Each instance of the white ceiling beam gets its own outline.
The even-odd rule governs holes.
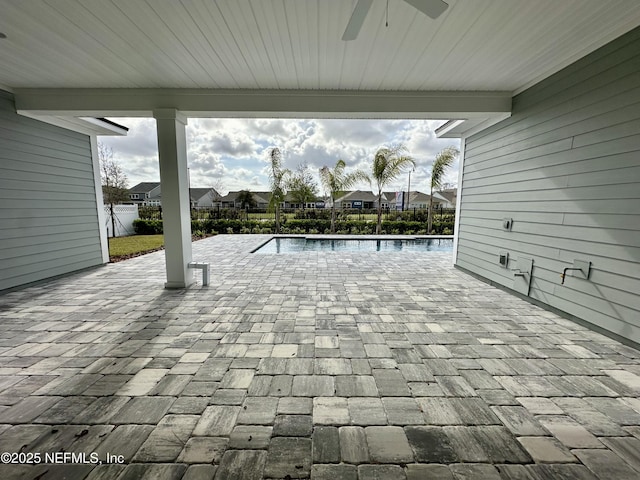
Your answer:
[[[387,118],[464,119],[511,114],[511,92],[434,91],[430,92],[402,91],[398,92],[372,91],[294,90],[242,90],[182,89],[15,89],[16,108],[19,112],[34,115],[130,117],[134,116],[151,117],[153,110],[160,108],[172,108],[180,111],[189,117],[267,117],[272,116],[302,118]]]
[[[128,129],[125,127],[117,125],[99,118],[85,117],[79,117],[67,115],[38,114],[30,111],[18,112],[18,113],[27,117],[69,130],[89,135],[114,136],[126,136]]]
[[[94,126],[98,129],[103,132],[110,132],[106,134],[101,132],[101,135],[126,136],[128,132],[128,128],[122,125],[117,124],[103,118],[85,117],[79,117],[79,120],[83,121]]]
[[[445,123],[439,127],[435,130],[436,136],[441,138],[444,137],[451,132],[455,131],[456,128],[465,123],[465,119],[458,119],[456,120],[450,120]]]
[[[490,115],[483,118],[479,117],[479,118],[468,119],[459,123],[455,120],[451,120],[435,130],[436,136],[438,138],[464,138],[469,137],[481,131],[486,129],[499,122],[506,119],[511,116],[510,113]]]

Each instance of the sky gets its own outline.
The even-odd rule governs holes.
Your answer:
[[[322,194],[317,171],[324,166],[334,167],[338,159],[344,159],[348,171],[358,168],[370,173],[373,156],[378,148],[401,143],[407,147],[407,153],[415,159],[417,166],[411,177],[411,190],[429,191],[428,185],[430,169],[437,153],[449,146],[460,147],[459,139],[437,139],[433,130],[445,122],[428,120],[276,119],[190,118],[186,130],[190,183],[192,187],[215,187],[222,194],[238,190],[269,191],[268,171],[269,167],[268,150],[276,146],[282,151],[284,167],[292,170],[305,161],[315,176]],[[115,160],[124,170],[130,188],[141,182],[159,182],[159,174],[155,120],[139,118],[111,118],[116,122],[129,128],[128,137],[99,137],[99,141],[112,148]],[[405,172],[387,189],[392,191],[407,190],[409,177]],[[458,160],[445,176],[445,182],[456,185],[458,177]],[[354,188],[371,191],[372,187],[363,182]]]

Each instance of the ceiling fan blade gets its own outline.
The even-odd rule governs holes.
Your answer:
[[[348,41],[355,40],[358,35],[369,10],[374,0],[358,0],[342,37],[342,41]]]
[[[437,18],[447,9],[449,5],[442,0],[405,0],[405,2],[411,5],[418,10],[433,19]]]

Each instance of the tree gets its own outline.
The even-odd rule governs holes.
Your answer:
[[[221,176],[219,176],[214,178],[210,185],[210,191],[212,203],[215,207],[216,203],[219,208],[220,206],[220,202],[222,198],[222,193],[221,193],[224,189],[224,183]]]
[[[377,219],[376,234],[381,234],[382,206],[382,189],[390,184],[408,167],[415,167],[415,162],[413,158],[404,154],[407,150],[405,146],[401,144],[400,145],[389,147],[383,147],[378,150],[375,155],[372,167],[372,177],[376,184],[377,188]]]
[[[269,174],[271,190],[271,196],[269,204],[269,211],[275,211],[275,233],[280,233],[280,204],[285,201],[287,180],[290,174],[290,170],[282,168],[282,155],[280,149],[276,147],[269,150],[269,156],[271,168]]]
[[[360,181],[365,181],[370,182],[368,176],[363,172],[359,170],[349,173],[345,173],[346,163],[341,159],[339,159],[333,169],[325,166],[320,169],[320,179],[326,193],[329,195],[331,203],[331,233],[335,233],[335,219],[336,215],[335,208],[335,201],[339,194],[350,188]]]
[[[248,190],[241,190],[236,197],[235,201],[240,203],[240,208],[242,209],[251,208],[255,208],[257,205],[257,203],[253,196],[252,192]]]
[[[112,228],[112,236],[115,236],[115,225],[114,204],[118,204],[129,199],[127,192],[127,186],[128,180],[122,168],[114,159],[114,154],[113,149],[100,142],[98,144],[98,157],[100,164],[102,190],[104,203],[109,205]]]
[[[454,147],[448,147],[438,153],[431,169],[430,192],[430,196],[428,210],[427,232],[431,233],[433,214],[433,192],[442,189],[442,184],[446,170],[452,165],[456,157],[459,153],[458,149]]]
[[[306,162],[302,162],[290,176],[287,183],[287,187],[294,202],[302,204],[302,209],[305,210],[305,204],[312,201],[316,198],[318,190],[317,184]]]

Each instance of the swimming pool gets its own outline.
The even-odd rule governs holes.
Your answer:
[[[273,238],[252,253],[265,254],[292,253],[315,251],[322,252],[398,252],[402,251],[415,252],[451,252],[453,248],[453,239],[321,239],[300,237],[290,238]]]

